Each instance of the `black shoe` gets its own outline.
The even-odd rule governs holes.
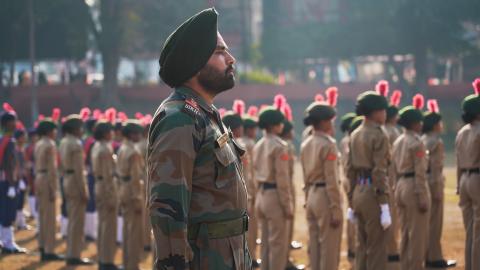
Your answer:
[[[351,260],[355,258],[355,252],[354,252],[350,250],[348,250],[347,254],[347,258]]]
[[[88,242],[94,242],[97,240],[91,236],[85,236],[85,241]]]
[[[455,267],[457,264],[458,263],[454,260],[440,260],[436,261],[427,261],[426,263],[426,267],[433,268],[448,268]]]
[[[150,246],[144,246],[144,250],[145,252],[149,252],[152,251],[152,247]]]
[[[41,261],[61,261],[65,260],[65,257],[63,255],[55,254],[46,254],[42,253],[41,256]]]
[[[11,249],[3,247],[1,253],[7,255],[21,254],[25,254],[28,253],[28,250],[24,248],[18,247],[11,248]]]
[[[253,260],[252,263],[252,268],[260,268],[261,264],[261,260]]]
[[[26,231],[24,230],[28,231],[33,230],[33,227],[29,225],[25,225],[21,226],[17,226],[17,230],[20,231]]]
[[[66,260],[66,264],[69,265],[91,265],[94,263],[91,260],[87,259],[74,258],[70,258]]]
[[[303,246],[303,244],[301,242],[297,241],[296,242],[295,240],[291,242],[290,245],[290,249],[297,250],[297,249],[301,249]]]
[[[123,269],[118,267],[114,264],[106,263],[99,263],[99,270],[118,270]]]
[[[393,255],[388,255],[388,262],[399,262],[400,260],[400,256],[397,254]]]

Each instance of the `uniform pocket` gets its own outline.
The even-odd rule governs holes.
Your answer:
[[[237,157],[230,144],[226,143],[223,147],[215,148],[214,151],[216,159],[215,164],[215,186],[218,188],[224,188],[228,186],[235,180],[239,179],[239,174],[237,170],[237,164],[236,166]]]

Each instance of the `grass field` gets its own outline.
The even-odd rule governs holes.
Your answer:
[[[454,194],[456,189],[455,176],[455,171],[452,167],[445,171],[447,182],[445,192],[445,215],[443,239],[442,239],[444,254],[446,258],[456,259],[458,263],[457,269],[464,269],[464,241],[465,237],[462,220],[461,212],[458,206],[458,196]],[[58,262],[40,263],[39,256],[35,251],[37,250],[37,242],[33,231],[23,231],[16,234],[17,243],[35,252],[27,255],[4,256],[0,255],[0,270],[31,269],[51,270],[62,269],[73,269],[68,267],[62,262]],[[308,231],[304,209],[301,207],[304,203],[304,199],[302,189],[303,182],[301,177],[300,168],[297,163],[295,178],[297,197],[297,205],[294,238],[304,243],[304,247],[300,250],[292,251],[291,255],[294,257],[295,262],[308,265],[307,249]],[[82,256],[96,260],[96,245],[93,243],[88,243],[83,251]],[[342,246],[342,258],[339,270],[340,269],[344,270],[351,269],[351,265],[346,259],[346,246],[344,241]],[[152,257],[149,253],[144,253],[144,259],[141,264],[142,269],[151,269],[152,261]],[[58,238],[55,251],[59,253],[64,253],[66,246],[65,241]],[[116,263],[121,265],[121,250],[119,249],[116,256]],[[88,267],[76,267],[75,269],[97,269],[97,265]],[[397,264],[391,264],[388,269],[399,269]]]

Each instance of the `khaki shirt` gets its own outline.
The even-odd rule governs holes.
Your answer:
[[[457,163],[457,180],[459,184],[462,169],[471,169],[480,168],[480,122],[477,121],[471,124],[466,125],[458,132],[455,143]]]
[[[445,180],[443,173],[445,154],[444,143],[438,134],[432,132],[422,136],[422,140],[427,149],[428,155],[428,179],[432,193],[438,194],[443,193],[444,184]]]
[[[143,195],[144,193],[142,175],[143,177],[143,167],[141,154],[135,146],[133,142],[125,139],[122,143],[118,151],[117,166],[117,174],[119,178],[119,198],[122,205],[132,207],[139,209],[143,207]]]
[[[341,208],[342,206],[339,186],[338,163],[338,152],[335,139],[327,134],[322,132],[315,131],[313,134],[308,137],[301,145],[300,157],[304,175],[305,186],[307,191],[307,198],[308,196],[308,189],[317,183],[325,183],[328,200],[330,204],[329,207],[332,211],[341,212]]]
[[[425,199],[429,197],[429,189],[426,177],[427,168],[428,164],[426,148],[422,141],[420,136],[412,131],[405,131],[396,141],[393,147],[393,154],[392,154],[395,171],[397,175],[397,179],[401,179],[405,173],[414,173],[415,189],[414,187],[415,192],[419,197],[421,199]]]
[[[93,174],[95,178],[95,193],[97,205],[100,206],[101,202],[105,201],[111,206],[115,206],[117,203],[117,184],[114,177],[115,171],[115,161],[113,155],[113,148],[110,142],[101,141],[97,141],[93,146],[91,153],[92,161],[92,168]]]
[[[59,148],[61,171],[64,177],[64,188],[65,194],[73,197],[79,196],[83,198],[88,198],[88,191],[87,180],[85,176],[85,161],[83,148],[80,140],[74,136],[67,134],[60,142]]]
[[[255,144],[254,140],[245,136],[237,139],[238,144],[243,147],[246,151],[242,158],[244,180],[246,184],[248,195],[248,200],[254,200],[258,187],[257,183],[255,181],[255,172],[253,164],[253,152]]]
[[[40,179],[45,179],[48,184],[48,189],[50,194],[54,194],[57,190],[58,186],[57,158],[57,151],[56,146],[54,141],[46,137],[42,137],[35,145],[34,155],[35,157],[35,162],[36,182]],[[45,187],[41,187],[42,191]]]
[[[348,196],[350,205],[352,202],[353,194],[356,184],[357,179],[362,170],[371,170],[372,184],[376,191],[379,204],[386,204],[388,201],[387,176],[387,171],[390,160],[390,147],[388,137],[384,129],[379,125],[365,121],[350,135],[350,152],[349,152],[346,165],[347,177],[350,181],[350,190]]]
[[[278,136],[270,134],[266,134],[263,138],[258,141],[254,148],[254,156],[255,178],[258,183],[274,183],[278,186],[276,189],[279,195],[281,203],[286,215],[290,215],[293,214],[293,199],[291,193],[290,168],[289,169],[290,159],[288,144]]]
[[[393,146],[393,145],[396,140],[401,134],[400,130],[395,126],[390,124],[386,124],[384,127],[385,130],[389,140],[390,145]]]

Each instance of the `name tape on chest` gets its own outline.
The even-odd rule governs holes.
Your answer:
[[[188,99],[186,99],[185,102],[184,110],[188,113],[195,115],[200,115],[200,109],[196,101],[190,98]]]

